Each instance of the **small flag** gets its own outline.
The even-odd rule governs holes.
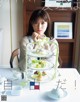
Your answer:
[[[35,79],[34,81],[30,81],[30,90],[39,90],[40,88],[40,82],[35,82]]]

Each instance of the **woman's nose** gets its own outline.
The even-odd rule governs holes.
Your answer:
[[[38,24],[38,28],[40,29],[42,25],[40,24]]]

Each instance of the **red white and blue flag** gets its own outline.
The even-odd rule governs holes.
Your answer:
[[[34,81],[30,81],[30,90],[39,90],[40,88],[40,82],[36,82],[34,79]]]

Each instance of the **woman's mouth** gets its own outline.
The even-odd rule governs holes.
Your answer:
[[[38,32],[41,32],[43,30],[38,30]]]
[[[38,32],[41,32],[43,30],[38,30]]]

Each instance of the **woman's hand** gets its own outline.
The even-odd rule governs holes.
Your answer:
[[[38,33],[34,32],[33,31],[32,37],[35,42],[38,38]]]
[[[38,33],[34,32],[33,32],[32,37],[34,41],[38,41],[37,40],[42,38]]]

